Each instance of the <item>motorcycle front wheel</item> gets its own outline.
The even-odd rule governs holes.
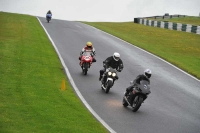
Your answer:
[[[108,80],[105,87],[106,87],[105,93],[106,92],[107,94],[112,86],[113,82],[109,80]]]
[[[83,66],[82,70],[83,68],[83,74],[86,75],[87,75],[87,72],[89,67],[89,63],[84,63]]]
[[[133,103],[135,102],[135,106],[133,108],[133,112],[136,112],[140,107],[142,103],[144,98],[141,96],[136,96]]]

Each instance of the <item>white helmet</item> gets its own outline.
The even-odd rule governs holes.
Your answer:
[[[120,56],[120,54],[116,52],[113,54],[113,57],[116,62],[117,61],[119,60]]]
[[[152,77],[151,76],[151,70],[150,69],[146,69],[144,72],[144,75],[148,78]]]

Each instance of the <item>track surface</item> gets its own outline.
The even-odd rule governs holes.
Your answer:
[[[167,63],[150,54],[131,45],[123,41],[87,25],[77,22],[58,20],[53,20],[47,23],[45,19],[40,17],[40,20],[53,40],[70,72],[71,75],[76,85],[83,96],[88,103],[99,116],[114,130],[119,133],[200,133],[200,82],[184,73]],[[130,80],[133,80],[137,75],[143,73],[145,68],[150,68],[153,74],[151,80],[151,93],[147,99],[136,113],[132,112],[131,108],[124,108],[122,105],[122,101],[123,93],[129,85]],[[99,74],[99,70],[102,69],[102,63],[107,57],[112,55],[115,52],[119,52],[124,63],[124,70],[119,75],[119,80],[115,82],[115,84],[108,94],[102,91],[98,80]],[[80,52],[87,41],[91,41],[96,50],[97,55],[96,57],[97,61],[89,70],[86,76],[82,74],[78,58]]]

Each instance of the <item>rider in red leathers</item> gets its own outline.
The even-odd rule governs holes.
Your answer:
[[[80,53],[79,60],[81,60],[82,54],[85,52],[91,52],[93,58],[92,62],[96,62],[96,59],[94,57],[96,53],[95,52],[95,48],[93,47],[91,42],[87,42],[85,47],[84,47]]]

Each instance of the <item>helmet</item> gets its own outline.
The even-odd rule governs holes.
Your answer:
[[[146,69],[144,72],[144,75],[148,78],[152,77],[151,76],[151,70],[150,69]]]
[[[120,59],[120,54],[116,52],[113,54],[113,57],[116,62],[117,61]]]
[[[88,48],[92,48],[92,43],[91,42],[87,42],[86,45]]]

